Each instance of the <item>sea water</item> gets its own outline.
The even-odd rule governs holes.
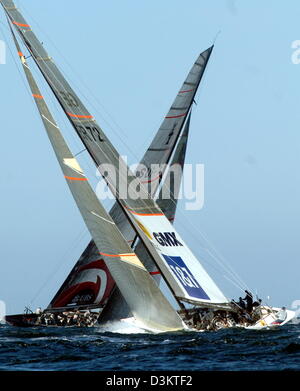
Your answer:
[[[49,327],[19,328],[6,325],[0,325],[0,371],[163,371],[276,371],[287,370],[298,371],[300,367],[300,325],[292,324],[269,330],[247,330],[239,328],[225,329],[217,331],[199,332],[186,331],[171,333],[150,334],[142,330],[116,323],[105,328],[96,327],[88,328],[69,327],[71,328]]]

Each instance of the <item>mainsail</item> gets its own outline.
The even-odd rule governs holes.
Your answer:
[[[1,0],[10,19],[19,33],[36,63],[62,107],[71,123],[95,162],[99,166],[99,170],[136,231],[153,259],[165,278],[175,297],[196,304],[225,304],[229,302],[207,273],[180,236],[173,227],[154,200],[148,198],[148,191],[142,186],[140,181],[128,168],[116,150],[93,117],[77,96],[33,32],[21,14],[16,8],[11,0]],[[186,117],[188,113],[186,107],[182,106],[174,108],[174,118]],[[117,175],[107,175],[107,166],[112,167]],[[198,61],[197,66],[203,67],[204,59]],[[125,279],[118,284],[119,288],[124,287]],[[140,196],[136,197],[138,186],[140,190]]]
[[[170,162],[171,167],[177,164],[182,166],[184,162],[185,150],[188,128],[183,136],[182,130],[186,120],[185,116],[178,117],[173,115],[176,107],[185,106],[190,111],[195,96],[213,47],[211,47],[200,54],[181,87],[162,123],[155,137],[146,152],[140,164],[145,167],[143,180],[150,183],[152,192],[156,191],[175,147],[178,135],[182,134],[172,161]],[[48,309],[70,305],[104,306],[114,284],[111,278],[102,282],[100,273],[106,266],[99,258],[97,248],[92,239],[62,285],[49,304]],[[135,243],[136,234],[119,204],[115,203],[110,213],[121,232],[127,239],[129,244]],[[162,210],[166,214],[170,221],[174,221],[177,201],[177,197],[173,195],[174,191],[173,187],[174,183],[171,178],[169,192],[172,197],[164,200],[160,195],[158,203]],[[114,312],[116,318],[119,311],[124,318],[128,308],[122,299],[122,304],[117,302],[116,297],[120,295],[116,287],[113,297],[109,300],[107,311]],[[157,273],[157,268],[140,240],[137,250],[142,261],[148,270],[152,273]],[[153,175],[150,170],[152,164],[157,164],[160,168],[160,172]],[[202,67],[196,66],[202,57],[204,62]],[[180,184],[181,176],[177,181],[176,186]],[[123,306],[124,310],[116,311]],[[153,184],[151,181],[151,177],[155,179]],[[106,289],[100,288],[106,284]],[[148,173],[152,174],[149,179]],[[98,293],[103,292],[103,296]]]
[[[85,222],[99,250],[101,256],[119,287],[135,318],[149,328],[161,331],[183,329],[182,320],[161,292],[150,275],[119,231],[114,222],[102,206],[78,163],[69,149],[55,121],[50,112],[36,83],[15,37],[15,42],[25,73],[42,120],[55,153],[69,187]]]

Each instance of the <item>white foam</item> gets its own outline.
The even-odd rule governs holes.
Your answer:
[[[123,334],[143,334],[147,333],[145,330],[129,323],[122,321],[116,321],[114,322],[109,322],[105,324],[100,326],[100,327],[101,332],[109,332]]]

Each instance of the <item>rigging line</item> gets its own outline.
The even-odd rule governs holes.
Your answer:
[[[199,232],[199,233],[203,238],[205,242],[209,245],[216,254],[214,257],[217,261],[218,257],[220,260],[219,262],[226,271],[225,267],[227,267],[229,272],[234,276],[236,280],[240,282],[241,286],[243,286],[249,289],[247,285],[236,272],[235,272],[230,264],[226,262],[225,258],[222,256],[214,246],[208,239],[204,233],[200,231],[200,229],[195,226],[194,225],[195,230]],[[213,256],[213,254],[210,255]],[[222,263],[223,261],[223,265]]]
[[[212,253],[209,248],[203,247],[203,251],[204,251],[218,264],[221,269],[216,269],[214,263],[210,262],[202,256],[200,256],[198,251],[194,250],[195,254],[198,254],[197,258],[202,260],[200,261],[209,265],[219,272],[217,273],[222,273],[221,270],[222,269],[231,276],[231,280],[236,282],[240,286],[240,290],[246,288],[250,290],[248,286],[232,268],[221,255],[217,256]],[[204,237],[202,232],[200,231],[198,227],[194,226],[194,230],[191,230],[191,223],[190,223],[184,227],[190,234],[192,236],[197,240],[200,238],[195,235],[195,229],[199,233],[207,244],[209,246],[215,251],[217,251],[214,247],[208,240],[208,239]]]
[[[228,273],[230,272],[235,278],[236,281],[242,281],[242,285],[242,286],[246,287],[251,291],[248,287],[246,283],[244,282],[242,280],[238,275],[232,268],[230,264],[226,261],[224,257],[220,255],[213,257],[215,260],[220,259],[218,263]],[[190,220],[189,222],[185,227],[189,234],[198,240],[200,239],[195,235],[195,231],[199,233],[200,235],[208,245],[210,247],[218,254],[218,252],[213,244],[209,242],[209,241],[200,230],[197,226],[193,225],[193,224]],[[178,213],[181,214],[181,210],[178,210]],[[209,249],[208,251],[206,250],[209,254]],[[211,252],[209,255],[211,255],[212,256]],[[228,268],[228,270],[225,269]],[[223,262],[224,264],[221,263]]]
[[[202,238],[208,247],[201,247],[205,252],[221,266],[223,270],[224,270],[233,278],[238,282],[241,287],[247,287],[246,283],[242,280],[238,274],[233,270],[230,264],[227,264],[225,258],[220,255],[212,243],[210,243],[208,239],[204,233],[200,230],[198,226],[194,225],[191,227],[192,222],[187,220],[187,216],[178,210],[177,214],[178,212],[182,216],[184,221],[181,225],[185,225],[184,226],[189,233],[190,231],[190,236],[194,237],[197,241],[200,238],[194,234],[196,230]],[[206,263],[212,266],[213,264],[209,262],[204,259]],[[215,255],[211,252],[215,250]],[[211,250],[207,248],[211,246]],[[196,250],[195,252],[199,254]],[[202,258],[202,256],[199,257]]]
[[[230,270],[226,270],[224,266],[216,256],[212,254],[210,250],[209,249],[205,249],[205,251],[209,253],[214,260],[221,266],[222,266],[225,271],[230,275],[232,272],[232,279],[235,280],[236,284],[238,284],[240,287],[240,289],[244,290],[244,288],[248,288],[240,279],[238,275],[235,275],[235,272]]]
[[[221,30],[219,30],[216,34],[213,41],[213,44],[214,46],[218,37],[221,32]]]
[[[76,238],[72,241],[58,261],[52,270],[51,274],[47,278],[47,279],[40,287],[30,302],[30,304],[33,304],[47,285],[53,280],[54,276],[58,273],[60,269],[68,263],[70,262],[70,259],[71,251],[73,251],[80,245],[83,240],[88,234],[88,232],[86,228],[84,228],[77,234]]]
[[[218,251],[215,247],[208,239],[205,234],[201,231],[200,230],[198,226],[194,225],[180,209],[178,209],[177,214],[178,214],[183,217],[184,222],[183,223],[186,229],[190,234],[190,236],[194,237],[197,240],[199,240],[195,233],[196,232],[202,237],[204,241],[216,254],[214,257],[212,253],[211,253],[209,249],[206,249],[210,256],[217,260],[219,259],[218,264],[226,271],[232,275],[241,285],[242,286],[247,287],[247,285],[240,277],[232,268],[232,267]]]
[[[85,149],[82,150],[74,155],[74,157],[76,157],[82,153],[83,152],[87,151],[86,147]]]

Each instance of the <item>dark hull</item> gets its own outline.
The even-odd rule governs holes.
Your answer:
[[[37,314],[18,314],[16,315],[7,315],[6,318],[5,317],[7,323],[13,326],[22,327],[30,327],[35,326],[39,315]]]
[[[7,324],[17,327],[81,327],[90,327],[95,325],[99,317],[99,313],[95,312],[83,312],[77,311],[76,313],[72,311],[58,312],[49,312],[47,311],[40,314],[30,313],[25,314],[7,315],[5,319]]]

